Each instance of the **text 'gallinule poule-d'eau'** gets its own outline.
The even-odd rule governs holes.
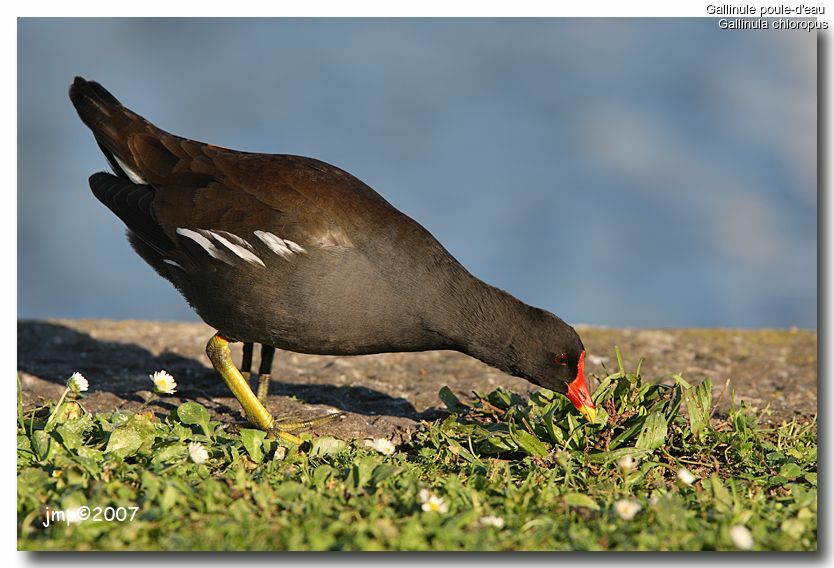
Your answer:
[[[372,189],[344,170],[312,158],[239,152],[168,134],[128,109],[98,83],[76,78],[68,93],[82,121],[89,127],[116,175],[98,172],[88,179],[94,195],[126,224],[131,245],[146,262],[178,289],[203,320],[219,332],[207,343],[207,354],[244,409],[248,418],[259,428],[297,442],[290,432],[313,423],[277,424],[262,403],[267,391],[263,380],[257,398],[230,357],[229,342],[244,341],[244,370],[249,372],[253,343],[263,344],[261,375],[269,375],[274,348],[314,354],[345,355],[451,349],[463,352],[505,372],[566,395],[585,417],[593,422],[596,414],[584,375],[585,349],[577,332],[554,314],[530,306],[473,276],[422,226],[396,209]]]

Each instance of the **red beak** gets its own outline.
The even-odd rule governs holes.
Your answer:
[[[579,359],[576,378],[568,385],[567,397],[585,418],[590,422],[594,422],[596,418],[596,412],[588,386],[585,377],[584,369],[585,351],[583,351]]]

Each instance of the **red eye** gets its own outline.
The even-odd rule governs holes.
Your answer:
[[[564,354],[560,354],[556,356],[555,360],[558,364],[562,365],[566,365],[567,363],[567,356]]]

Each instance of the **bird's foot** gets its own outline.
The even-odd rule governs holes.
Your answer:
[[[268,436],[281,439],[285,441],[298,446],[302,444],[303,440],[297,436],[290,432],[282,430],[279,426],[272,426],[267,432]]]
[[[329,422],[346,414],[340,411],[315,418],[301,421],[280,420],[275,422],[267,432],[273,436],[294,444],[299,445],[303,442],[295,433],[309,428]]]
[[[213,365],[242,406],[246,416],[254,426],[288,442],[299,445],[304,441],[293,434],[298,431],[327,422],[344,414],[339,412],[307,420],[294,422],[288,421],[275,421],[270,413],[262,403],[266,396],[269,378],[268,367],[263,368],[268,372],[260,373],[259,392],[258,397],[254,394],[240,370],[233,363],[229,346],[229,341],[218,332],[208,343],[206,349],[207,354]],[[268,363],[271,367],[271,354]]]
[[[246,380],[234,364],[231,357],[228,340],[218,332],[207,344],[206,351],[209,358],[216,369],[241,405],[247,417],[257,428],[268,431],[274,426],[274,419],[269,412],[253,393]]]

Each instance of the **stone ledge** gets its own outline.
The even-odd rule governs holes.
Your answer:
[[[46,399],[58,399],[68,375],[81,370],[92,385],[84,404],[90,411],[137,408],[149,394],[149,374],[162,368],[173,374],[179,384],[177,395],[163,399],[157,408],[170,410],[182,400],[197,400],[215,412],[219,420],[242,422],[239,406],[209,364],[203,348],[214,331],[203,323],[139,321],[79,320],[18,321],[18,367],[27,407]],[[317,428],[315,432],[347,438],[390,437],[398,441],[406,440],[422,419],[431,420],[446,414],[436,394],[444,384],[464,398],[473,390],[485,392],[501,386],[525,393],[537,388],[525,381],[504,374],[460,353],[445,351],[342,357],[309,355],[277,351],[268,407],[277,416],[317,417],[333,407],[347,411],[347,416],[333,424]],[[590,375],[604,376],[604,367],[615,369],[614,344],[619,346],[629,370],[643,357],[643,376],[653,378],[679,372],[692,383],[712,377],[716,398],[729,377],[736,403],[743,400],[760,409],[770,406],[769,421],[778,422],[796,417],[809,421],[817,412],[817,333],[812,331],[693,329],[616,329],[578,326],[589,353],[586,369]],[[730,403],[730,392],[726,392],[719,408],[726,410]],[[240,361],[240,344],[233,347],[236,361]]]

